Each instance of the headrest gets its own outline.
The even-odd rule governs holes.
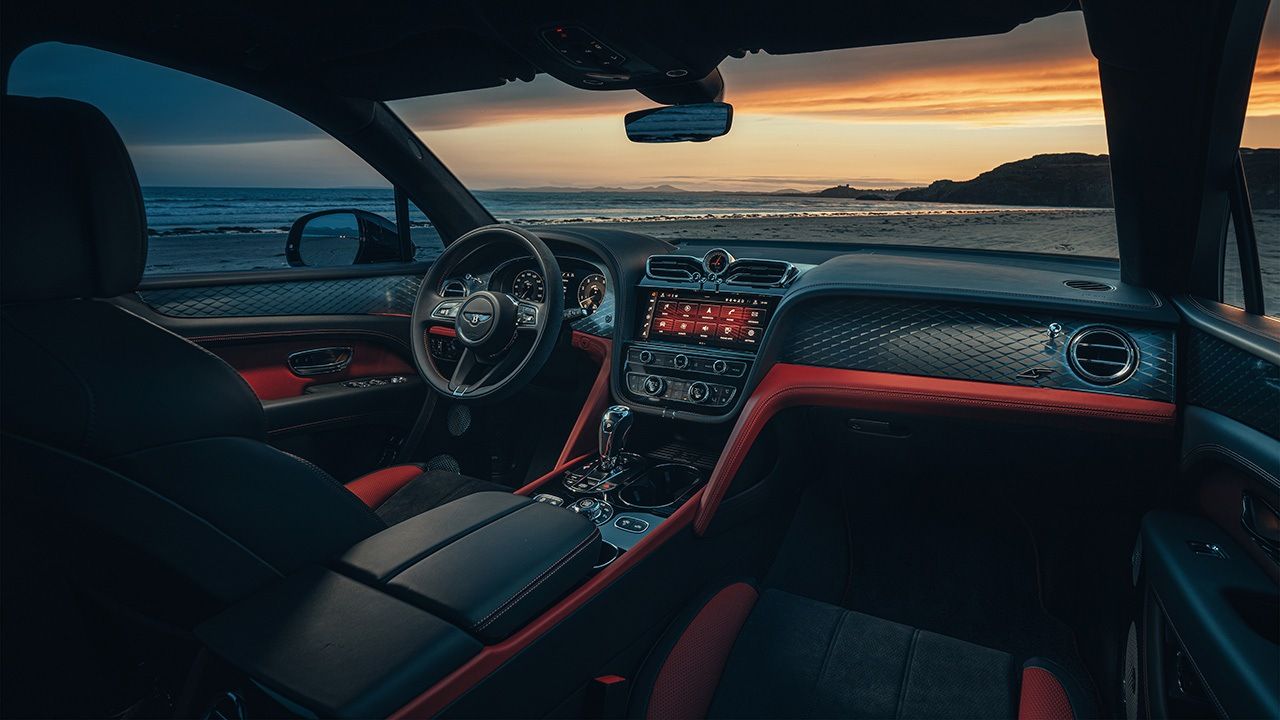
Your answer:
[[[122,140],[107,118],[93,106],[69,99],[4,96],[0,114],[0,299],[7,302],[93,297],[113,297],[135,289],[142,275],[147,245],[145,213],[136,174]]]

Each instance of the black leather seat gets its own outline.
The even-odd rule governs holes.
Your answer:
[[[1061,666],[1040,658],[1021,659],[999,651],[772,589],[761,591],[751,584],[739,581],[720,588],[693,604],[667,631],[645,663],[632,696],[631,717],[654,718],[1017,718],[1021,720],[1064,720],[1093,716],[1091,699]]]
[[[0,405],[5,499],[50,517],[74,512],[80,529],[92,528],[180,575],[217,601],[235,600],[265,581],[328,558],[396,522],[473,491],[508,489],[493,484],[409,466],[384,470],[355,486],[379,491],[358,496],[311,463],[267,445],[262,405],[241,377],[219,358],[109,301],[135,289],[141,279],[147,248],[146,219],[135,171],[121,139],[101,112],[79,101],[8,97],[3,98],[0,194],[0,336],[3,401]],[[178,557],[175,543],[193,555]]]

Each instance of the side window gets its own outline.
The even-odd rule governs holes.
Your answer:
[[[1266,313],[1270,317],[1280,318],[1280,148],[1241,149],[1252,214],[1262,292]],[[1241,263],[1235,222],[1229,222],[1225,238],[1222,285],[1223,291],[1222,302],[1242,309],[1246,307],[1244,283],[1246,269]]]
[[[382,176],[339,142],[292,113],[247,93],[175,70],[89,48],[48,42],[26,50],[12,63],[8,91],[16,95],[64,97],[88,102],[102,110],[120,132],[136,167],[146,209],[149,241],[146,275],[197,272],[231,272],[426,260],[437,257],[443,246],[429,219],[410,203],[404,213],[397,213],[396,192]]]

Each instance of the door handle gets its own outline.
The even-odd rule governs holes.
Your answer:
[[[1241,524],[1248,535],[1273,560],[1280,562],[1280,514],[1266,502],[1246,491],[1242,496]]]
[[[306,377],[336,373],[342,371],[351,363],[354,354],[352,347],[327,347],[296,352],[289,355],[287,361],[290,370],[297,376]]]

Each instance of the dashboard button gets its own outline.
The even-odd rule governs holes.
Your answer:
[[[758,343],[759,337],[762,332],[761,328],[753,326],[746,326],[739,329],[738,339],[745,343],[752,344]]]
[[[647,521],[625,515],[617,518],[614,523],[615,527],[628,532],[637,533],[643,533],[650,527]]]
[[[676,369],[685,369],[689,363],[689,359],[687,355],[681,354],[677,354],[674,358],[673,364]]]
[[[654,356],[652,352],[648,350],[642,350],[639,354],[639,359],[641,363],[648,364],[653,362]]]
[[[712,304],[710,305],[705,304],[700,307],[699,313],[701,317],[712,319],[719,317],[720,311],[720,306]]]
[[[712,367],[713,371],[718,374],[724,374],[728,369],[728,364],[724,360],[718,359],[713,362]]]
[[[701,403],[707,400],[711,392],[709,386],[705,383],[698,381],[690,384],[687,391],[687,397],[691,402]]]
[[[716,334],[717,323],[709,322],[698,322],[696,328],[696,332],[699,338],[704,339],[712,339]]]
[[[737,340],[739,336],[739,325],[722,324],[718,326],[717,337],[723,340]]]

